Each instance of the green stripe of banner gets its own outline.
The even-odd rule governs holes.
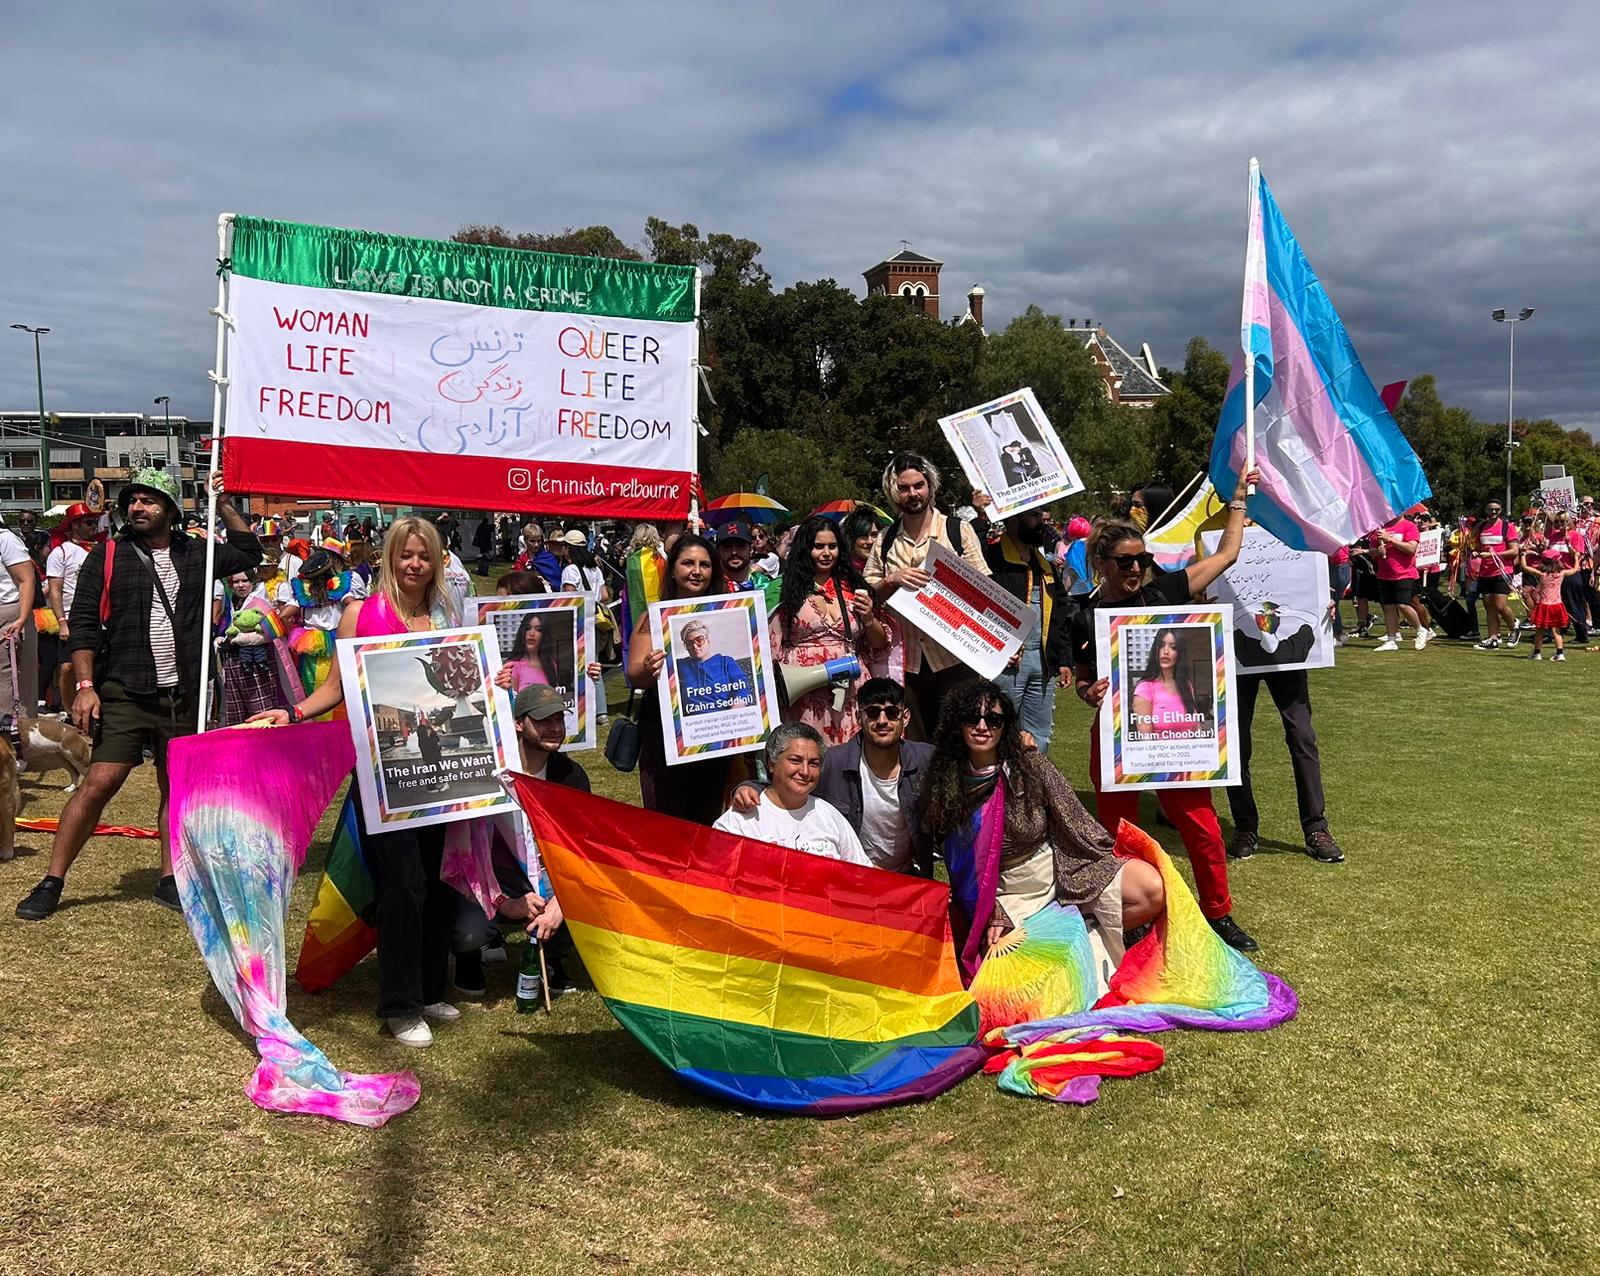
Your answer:
[[[903,1047],[964,1047],[974,1043],[979,1023],[978,1007],[973,1003],[940,1029],[881,1042],[862,1042],[787,1032],[607,999],[607,1004],[620,1023],[674,1070],[690,1067],[719,1069],[750,1075],[778,1075],[793,1078],[842,1075],[861,1071]]]
[[[695,314],[695,271],[693,267],[554,254],[322,227],[239,216],[234,219],[231,265],[236,274],[277,283],[436,299],[525,310],[581,313],[668,322],[691,322]]]

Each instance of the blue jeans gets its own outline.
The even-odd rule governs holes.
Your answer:
[[[1041,754],[1047,751],[1052,733],[1056,685],[1043,666],[1042,653],[1039,647],[1023,648],[1018,665],[1013,669],[1005,670],[994,680],[1012,700],[1017,709],[1020,728],[1032,734]]]
[[[1340,604],[1345,590],[1350,582],[1350,568],[1348,563],[1338,564],[1330,563],[1329,570],[1332,602],[1334,606],[1332,624],[1335,637],[1342,637],[1344,633]]]

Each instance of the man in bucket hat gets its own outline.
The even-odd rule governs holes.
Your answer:
[[[196,729],[201,651],[209,630],[210,596],[205,568],[206,542],[182,532],[179,486],[164,470],[146,468],[124,487],[118,499],[126,527],[115,537],[95,547],[82,564],[69,617],[69,649],[75,684],[71,720],[94,740],[90,769],[62,813],[52,848],[49,872],[15,911],[21,920],[44,920],[58,909],[66,874],[108,804],[149,749],[155,759],[160,798],[159,815],[163,874],[153,896],[158,903],[178,909],[167,823],[168,789],[165,748],[171,739]],[[218,578],[252,570],[261,560],[260,543],[227,495],[219,496],[218,508],[228,535],[215,549]]]

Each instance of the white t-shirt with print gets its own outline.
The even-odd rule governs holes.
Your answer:
[[[772,800],[769,789],[751,812],[741,813],[731,809],[718,818],[713,827],[719,830],[824,857],[862,865],[871,865],[855,832],[837,809],[822,799],[810,798],[797,810],[785,809]]]

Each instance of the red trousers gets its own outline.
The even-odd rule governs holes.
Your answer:
[[[1225,846],[1209,788],[1173,788],[1155,790],[1160,809],[1177,829],[1188,854],[1195,879],[1200,910],[1211,921],[1231,913],[1232,905],[1228,883]],[[1100,775],[1098,715],[1090,730],[1090,767],[1095,789],[1097,819],[1113,836],[1121,820],[1137,825],[1140,792],[1135,790],[1102,791],[1099,787]]]

